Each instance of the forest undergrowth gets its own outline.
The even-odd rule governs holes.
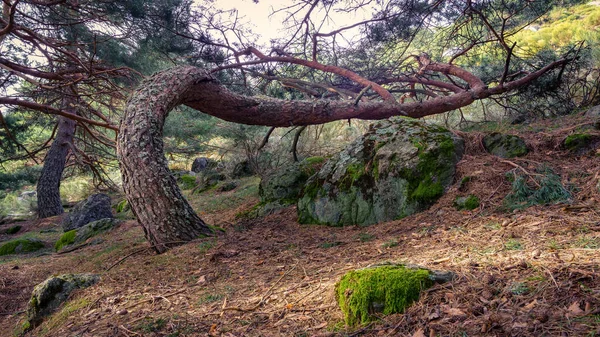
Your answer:
[[[188,196],[194,205],[211,205],[210,212],[200,215],[209,223],[226,230],[212,238],[203,238],[156,256],[145,240],[141,227],[129,219],[114,231],[101,235],[102,242],[63,254],[54,253],[51,248],[60,235],[60,217],[22,222],[21,235],[37,236],[47,243],[47,250],[29,255],[0,258],[0,331],[2,336],[10,336],[22,321],[27,302],[34,286],[52,274],[90,272],[102,274],[102,280],[95,286],[74,292],[68,302],[29,335],[34,336],[429,336],[594,336],[600,335],[600,192],[598,188],[600,157],[599,152],[575,155],[563,147],[564,140],[585,124],[591,123],[590,118],[574,115],[521,126],[513,132],[524,138],[531,151],[527,156],[517,159],[503,159],[487,154],[482,145],[480,132],[459,133],[466,139],[467,151],[459,164],[454,186],[427,211],[398,220],[366,227],[351,226],[338,228],[297,224],[294,206],[264,217],[250,218],[242,216],[258,202],[256,179],[246,180],[241,188],[226,192],[209,191]],[[433,287],[422,293],[420,300],[404,313],[387,316],[366,326],[350,328],[344,326],[342,314],[335,301],[334,285],[345,272],[385,261],[390,261],[421,265],[431,269],[452,271],[458,275],[454,281]],[[542,166],[552,170],[571,196],[564,202],[511,208],[506,198],[513,190],[513,176],[521,176],[532,190]],[[458,196],[476,195],[481,203],[473,211],[458,210],[452,205]],[[219,207],[213,200],[234,200]]]

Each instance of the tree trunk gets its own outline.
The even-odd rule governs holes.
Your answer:
[[[54,140],[50,148],[45,157],[42,171],[37,186],[38,214],[38,218],[45,218],[61,214],[64,212],[60,196],[60,184],[70,146],[73,140],[76,124],[74,120],[59,116],[58,119],[58,129]],[[65,110],[70,112],[76,115],[76,110],[72,104],[71,99],[65,97]]]
[[[239,123],[280,127],[320,124],[336,120],[355,118],[360,119],[382,119],[397,115],[402,115],[417,118],[453,110],[470,104],[476,100],[499,94],[526,84],[566,61],[562,60],[553,63],[520,79],[490,89],[474,76],[453,65],[442,65],[431,62],[426,68],[461,78],[470,85],[470,89],[458,90],[452,95],[439,97],[423,102],[400,103],[389,100],[376,102],[360,102],[317,100],[291,101],[238,95],[226,89],[206,70],[188,66],[175,68],[160,72],[145,80],[129,99],[120,127],[117,142],[117,150],[125,193],[133,211],[144,230],[146,237],[158,253],[164,252],[168,247],[192,240],[202,235],[209,235],[213,232],[196,214],[184,198],[169,170],[163,149],[162,133],[165,120],[170,110],[176,106],[182,104],[225,120]]]
[[[168,162],[164,155],[162,138],[164,122],[170,110],[181,102],[182,97],[198,78],[193,76],[177,76],[164,71],[144,82],[129,100],[121,124],[117,142],[117,150],[123,181],[123,187],[128,201],[139,223],[143,226],[146,237],[159,254],[171,247],[202,236],[212,235],[212,230],[199,218],[183,196],[168,168]]]

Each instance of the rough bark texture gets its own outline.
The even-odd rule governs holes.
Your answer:
[[[38,218],[45,218],[61,214],[64,212],[60,196],[60,184],[66,161],[67,156],[75,133],[76,121],[60,116],[58,119],[58,127],[56,135],[51,147],[45,157],[42,171],[37,186],[38,214]],[[66,103],[67,108],[71,113],[75,114],[74,110],[69,103]]]
[[[211,235],[212,231],[196,214],[183,196],[168,168],[167,161],[164,155],[162,138],[164,121],[172,108],[181,103],[187,89],[207,77],[200,73],[191,71],[175,72],[168,71],[160,73],[145,81],[129,100],[122,120],[117,143],[117,149],[125,194],[130,205],[139,222],[144,228],[145,235],[157,252],[162,253],[170,247],[203,235]]]
[[[120,126],[117,147],[125,192],[132,209],[145,230],[146,236],[158,252],[162,252],[172,245],[191,240],[201,235],[210,235],[212,230],[198,217],[182,195],[169,171],[163,151],[162,135],[164,122],[170,110],[181,103],[195,109],[228,121],[245,124],[281,127],[320,124],[336,120],[354,118],[375,120],[401,115],[417,118],[453,110],[470,104],[476,100],[507,91],[526,84],[566,61],[560,60],[515,81],[489,88],[478,78],[454,66],[437,64],[432,62],[423,69],[445,73],[462,79],[469,84],[469,89],[456,89],[454,94],[422,102],[400,103],[390,100],[375,102],[363,102],[316,100],[290,101],[259,97],[247,97],[230,92],[205,70],[188,66],[174,68],[159,73],[144,81],[129,100]]]

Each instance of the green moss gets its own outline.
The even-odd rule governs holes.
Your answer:
[[[455,208],[458,210],[472,210],[477,208],[480,204],[479,198],[477,196],[473,195],[469,195],[468,197],[459,197],[455,199],[454,204]]]
[[[323,163],[326,159],[325,157],[317,156],[312,156],[314,157],[309,157],[303,160],[305,163],[310,165],[319,164]]]
[[[182,183],[182,189],[186,190],[193,189],[197,185],[196,181],[196,177],[191,175],[182,175],[180,178],[180,179]]]
[[[420,291],[431,286],[433,282],[429,277],[430,271],[419,269],[408,269],[403,266],[381,266],[383,267],[370,268],[352,271],[343,276],[341,280],[335,286],[336,297],[344,316],[345,323],[350,326],[367,323],[375,318],[374,314],[380,312],[385,315],[404,312],[406,308],[419,298]]]
[[[571,151],[575,151],[580,149],[588,145],[592,139],[592,136],[588,134],[582,133],[577,133],[579,134],[574,134],[570,135],[565,139],[564,144],[565,148]]]
[[[119,213],[129,210],[130,208],[127,200],[125,199],[118,203],[116,207],[116,212]]]
[[[44,247],[44,245],[42,241],[36,239],[24,238],[20,238],[5,242],[0,248],[0,256],[12,254],[32,252],[36,251]]]
[[[57,242],[56,242],[54,247],[56,251],[58,251],[63,247],[67,245],[71,244],[75,242],[75,238],[77,234],[77,230],[72,230],[67,232],[66,232],[61,236]]]
[[[444,190],[442,185],[438,182],[433,182],[430,176],[424,180],[420,181],[417,187],[410,195],[412,199],[426,203],[428,203],[436,200],[443,195]]]
[[[4,232],[7,234],[15,234],[17,233],[21,230],[22,226],[17,225],[9,228]]]

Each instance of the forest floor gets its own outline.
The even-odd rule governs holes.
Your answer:
[[[596,153],[577,156],[569,153],[559,146],[565,137],[590,120],[579,115],[519,127],[515,132],[524,138],[533,151],[523,158],[506,160],[484,153],[480,133],[461,134],[467,139],[467,152],[459,164],[456,182],[436,204],[426,211],[400,220],[364,227],[328,227],[297,224],[294,206],[261,218],[239,220],[236,216],[256,204],[258,199],[255,193],[239,193],[239,189],[221,193],[211,191],[192,197],[195,204],[217,200],[237,200],[235,204],[212,205],[202,216],[207,222],[224,228],[225,232],[214,238],[200,239],[157,256],[145,241],[141,227],[132,219],[101,237],[103,241],[66,254],[57,254],[48,249],[45,253],[0,259],[0,336],[10,336],[23,318],[27,302],[34,286],[52,274],[90,272],[102,274],[102,280],[92,287],[74,292],[68,302],[29,335],[36,336],[450,336],[600,336],[600,194],[596,186],[600,169],[600,155]],[[434,270],[448,270],[457,274],[455,281],[435,286],[423,292],[420,299],[404,313],[386,316],[366,326],[351,328],[345,326],[334,296],[334,285],[345,272],[385,261],[417,264]],[[561,175],[563,183],[574,186],[572,201],[567,204],[537,206],[510,212],[502,207],[504,198],[512,188],[504,173],[516,168],[531,175],[542,162]],[[58,217],[21,223],[26,234],[32,235],[46,229],[60,229]],[[471,194],[478,195],[481,206],[473,211],[458,211],[453,206],[454,198]],[[60,233],[40,233],[50,248]],[[466,175],[472,177],[467,184],[459,184]],[[246,184],[256,184],[256,178]]]

